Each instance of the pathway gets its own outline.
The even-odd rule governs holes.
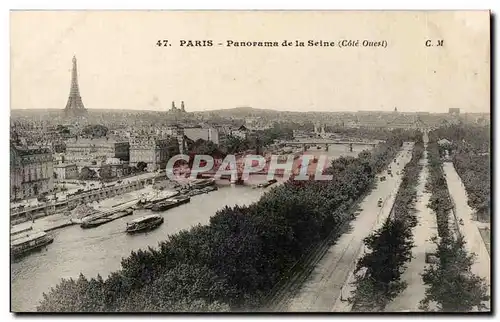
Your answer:
[[[35,231],[47,231],[45,232],[51,231],[55,229],[64,227],[68,226],[72,224],[69,217],[61,213],[59,213],[35,219],[34,223],[33,221],[28,221],[18,224],[11,226],[12,231],[19,231],[25,229],[29,229],[30,227]]]
[[[468,205],[468,198],[463,184],[452,163],[446,162],[443,166],[450,195],[456,206],[456,216],[458,220],[462,219],[464,224],[459,226],[461,234],[463,235],[466,242],[466,248],[469,253],[474,253],[477,255],[474,263],[471,268],[473,273],[481,277],[485,278],[487,285],[491,285],[490,278],[490,258],[489,253],[478,228],[477,223],[474,219],[474,212]]]

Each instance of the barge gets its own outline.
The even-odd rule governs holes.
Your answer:
[[[150,209],[155,212],[165,211],[167,210],[181,205],[190,202],[190,197],[188,197],[178,196],[153,205]]]

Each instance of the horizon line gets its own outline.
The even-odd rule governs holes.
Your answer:
[[[256,108],[244,106],[239,107],[223,108],[211,110],[198,110],[188,111],[185,113],[202,113],[207,112],[228,111],[236,109],[246,108],[255,110],[260,111],[269,111],[281,113],[348,113],[371,112],[402,113],[417,113],[440,114],[447,114],[450,112],[440,112],[418,111],[408,111],[380,110],[362,110],[350,111],[346,110],[338,111],[330,111],[312,110],[304,111],[284,110],[280,110],[261,108]],[[169,113],[171,109],[165,110],[134,109],[123,109],[90,108],[86,108],[87,111],[120,111],[124,112],[128,111],[139,112],[160,112]],[[10,111],[59,111],[64,112],[64,109],[48,108],[12,108],[11,106]],[[460,114],[491,114],[491,110],[487,112],[474,112],[460,111]]]

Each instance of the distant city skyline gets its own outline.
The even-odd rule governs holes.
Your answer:
[[[335,111],[315,110],[298,110],[294,111],[290,110],[264,109],[258,108],[253,108],[254,110],[259,111],[268,111],[284,113],[308,113],[306,112],[315,113],[390,113],[395,111],[385,110],[358,110],[354,111],[344,110]],[[234,109],[241,108],[241,105],[236,107],[231,107],[222,109],[204,110],[200,110],[186,111],[189,113],[202,113],[222,111],[228,111]],[[56,111],[60,110],[62,114],[65,109],[48,109],[40,108],[36,109],[22,108],[13,108],[10,110],[17,111],[41,111],[45,110],[50,111]],[[407,114],[416,113],[443,114],[449,114],[449,111],[439,111],[435,112],[423,111],[398,111],[396,112],[404,114],[409,113]],[[168,112],[168,110],[140,109],[135,109],[132,108],[128,109],[123,109],[124,111],[137,112]],[[483,112],[479,111],[475,111],[469,112],[460,110],[460,114],[491,114],[491,111],[487,111]],[[90,109],[90,114],[93,111],[120,111],[117,109]]]
[[[108,12],[90,11],[31,12],[11,12],[11,109],[64,109],[68,99],[71,77],[71,60],[74,54],[78,60],[78,78],[82,100],[89,111],[100,109],[169,111],[172,100],[179,104],[184,101],[187,112],[227,109],[245,106],[260,109],[295,112],[337,112],[382,111],[415,112],[447,113],[449,108],[460,108],[461,113],[490,113],[490,57],[489,15],[488,11],[464,12],[339,12],[204,12]],[[389,48],[325,48],[321,47],[289,48],[229,48],[223,47],[187,48],[177,46],[180,39],[212,39],[216,42],[223,42],[227,39],[251,41],[312,39],[333,40],[342,38],[387,40]],[[424,47],[425,39],[445,39],[445,46],[441,49]],[[155,46],[158,39],[168,39],[174,44],[164,48]]]

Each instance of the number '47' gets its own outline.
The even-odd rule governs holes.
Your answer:
[[[158,40],[156,44],[159,47],[163,46],[167,46],[169,45],[168,40]]]

